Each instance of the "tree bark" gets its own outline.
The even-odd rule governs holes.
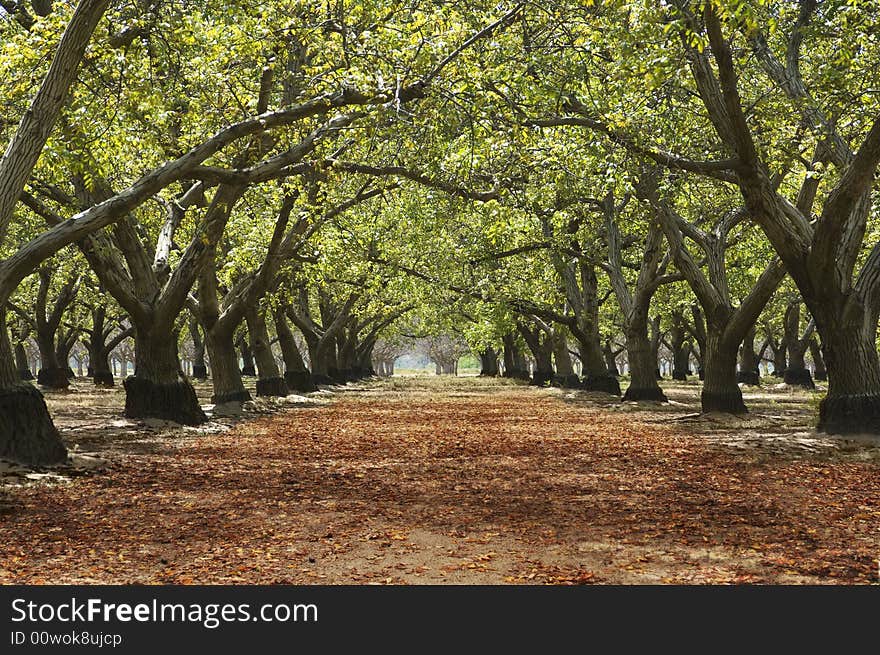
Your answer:
[[[490,346],[479,353],[479,355],[481,366],[480,377],[494,377],[499,375],[498,360],[498,354],[493,347]]]
[[[823,381],[827,380],[827,374],[823,356],[822,355],[821,348],[817,339],[812,337],[809,344],[811,356],[815,369],[814,378],[817,380]]]
[[[725,339],[723,326],[716,326],[709,324],[704,361],[705,377],[701,394],[702,412],[720,412],[738,414],[747,412],[740,389],[737,383],[736,367],[738,340]]]
[[[748,331],[740,347],[739,368],[737,374],[737,382],[755,386],[760,386],[760,377],[758,368],[759,358],[755,350],[754,342],[756,335],[756,326],[752,326]]]
[[[200,380],[207,380],[208,374],[205,357],[206,346],[200,332],[197,317],[191,316],[188,322],[189,331],[193,344],[192,378]]]
[[[567,388],[579,388],[581,384],[580,378],[575,374],[568,347],[568,342],[565,329],[561,326],[556,325],[553,329],[553,333],[551,337],[553,353],[553,359],[556,365],[556,372],[551,382],[555,386]]]
[[[284,378],[290,389],[302,392],[311,392],[317,390],[317,386],[312,379],[311,375],[306,367],[301,354],[297,346],[284,312],[279,306],[273,309],[273,319],[280,346],[285,367]]]
[[[286,396],[290,393],[287,385],[279,370],[271,348],[269,335],[265,319],[265,313],[259,307],[250,307],[246,312],[247,325],[258,373],[258,378],[256,386],[257,396]]]
[[[516,333],[509,333],[502,336],[504,369],[503,377],[517,379],[528,380],[530,376],[526,367],[526,364],[522,354],[522,350],[517,343],[517,337]]]
[[[625,334],[631,383],[622,400],[628,401],[651,400],[666,402],[667,398],[657,383],[657,356],[648,337],[648,322],[647,307],[640,307],[633,311],[628,322]]]
[[[125,417],[133,418],[155,418],[173,421],[186,425],[196,425],[206,422],[207,418],[201,408],[192,385],[181,372],[173,325],[155,321],[150,322],[135,322],[135,374],[126,378],[123,383],[126,393]]]

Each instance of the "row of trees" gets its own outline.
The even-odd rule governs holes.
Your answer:
[[[22,380],[15,352],[31,336],[39,347],[46,387],[66,380],[68,342],[85,341],[93,373],[107,381],[107,354],[129,335],[135,342],[135,373],[124,380],[127,415],[199,423],[206,418],[180,365],[180,344],[193,349],[193,375],[211,372],[215,403],[247,399],[238,360],[252,357],[263,395],[369,373],[376,342],[400,334],[456,334],[510,376],[526,376],[528,351],[536,383],[555,381],[620,395],[610,362],[624,351],[631,378],[626,399],[664,399],[657,382],[658,349],[665,340],[680,372],[692,350],[703,376],[703,410],[744,412],[738,381],[752,382],[760,353],[787,354],[788,381],[804,383],[805,355],[824,363],[830,385],[819,414],[821,430],[880,432],[880,363],[876,341],[880,289],[880,255],[875,243],[874,173],[880,157],[874,7],[856,9],[844,2],[714,0],[563,2],[548,6],[470,2],[285,2],[257,11],[238,3],[81,0],[76,7],[55,3],[3,2],[3,67],[6,148],[0,171],[0,455],[35,462],[63,460],[65,451],[38,390]]]

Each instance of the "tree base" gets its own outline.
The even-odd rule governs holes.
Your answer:
[[[827,381],[827,371],[823,370],[817,370],[814,375],[814,379],[818,381]]]
[[[668,402],[668,400],[661,388],[657,387],[649,388],[635,388],[631,385],[626,391],[623,397],[623,401],[651,401]]]
[[[815,385],[810,371],[806,369],[795,369],[789,368],[785,370],[783,381],[789,385],[802,387],[808,389],[815,389]]]
[[[760,382],[759,375],[757,371],[737,371],[737,382],[753,386],[760,386]]]
[[[689,370],[673,369],[671,376],[673,380],[680,381],[687,381],[687,377]]]
[[[67,369],[58,367],[60,368],[40,369],[37,376],[37,384],[47,388],[63,390],[68,388],[70,384]]]
[[[655,372],[655,376],[657,380],[662,380],[663,378],[662,374],[659,368],[657,368]]]
[[[717,412],[735,414],[743,414],[748,412],[743,400],[741,392],[737,389],[736,391],[717,393],[709,392],[704,390],[701,394],[701,402],[702,412]]]
[[[520,369],[513,369],[509,370],[506,370],[502,375],[503,378],[517,379],[522,380],[530,380],[530,375],[527,371]]]
[[[311,374],[307,371],[285,371],[284,378],[290,391],[309,392],[317,391],[317,385],[313,380]]]
[[[585,377],[581,386],[585,390],[603,392],[618,396],[621,396],[621,388],[618,380],[612,376],[606,375],[605,376]]]
[[[833,434],[843,434],[866,433],[880,436],[880,394],[861,394],[859,395],[848,395],[824,398],[819,405],[819,419],[817,431]]]
[[[705,379],[705,373],[703,369],[701,368],[699,369],[698,370],[698,379],[702,381]]]
[[[554,375],[549,372],[535,371],[531,379],[530,384],[534,386],[546,386],[550,384],[553,379]]]
[[[567,376],[554,376],[551,381],[551,386],[565,388],[580,388],[582,385],[580,378],[576,375],[572,374]]]
[[[310,374],[312,381],[314,385],[335,385],[336,383],[330,376],[322,374]]]
[[[241,376],[256,377],[257,374],[255,367],[251,365],[247,365],[249,366],[244,366],[241,370]]]
[[[115,386],[115,380],[112,372],[108,371],[93,372],[92,376],[95,386],[106,387],[111,388]]]
[[[211,400],[214,405],[219,405],[229,403],[244,403],[252,400],[252,396],[246,389],[241,391],[236,391],[212,395]]]
[[[29,384],[20,384],[0,391],[0,457],[31,465],[48,465],[61,463],[67,460],[67,451],[53,423],[43,398],[39,391]]]
[[[28,369],[19,371],[19,376],[22,381],[29,381],[34,379],[34,374]]]
[[[192,378],[200,380],[206,380],[208,376],[207,373],[207,367],[204,365],[193,365],[192,371],[193,371]]]
[[[258,379],[256,385],[256,390],[257,396],[280,397],[289,395],[289,390],[284,378],[280,376],[266,379]]]
[[[206,422],[207,418],[200,406],[192,385],[186,379],[171,383],[158,384],[145,379],[132,376],[125,379],[123,383],[126,394],[125,416],[129,418],[155,418],[172,421],[186,425],[198,425]]]

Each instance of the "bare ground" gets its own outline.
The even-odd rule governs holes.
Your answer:
[[[7,468],[0,481],[0,582],[15,583],[866,583],[877,582],[880,551],[880,445],[875,439],[836,439],[810,430],[820,394],[771,387],[744,390],[752,413],[743,417],[698,414],[698,384],[664,384],[670,404],[621,403],[601,394],[532,388],[498,380],[427,377],[364,383],[282,404],[257,402],[242,419],[218,419],[198,429],[120,419],[122,395],[77,384],[70,394],[50,394],[47,400],[68,445],[76,450],[73,467],[44,473]]]

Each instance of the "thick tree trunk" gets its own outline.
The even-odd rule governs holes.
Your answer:
[[[135,368],[134,375],[126,378],[123,383],[126,393],[125,415],[130,418],[156,418],[173,421],[187,425],[196,425],[206,422],[207,418],[201,408],[192,385],[181,373],[177,349],[177,344],[172,327],[154,326],[136,325],[135,338]]]
[[[6,327],[4,313],[0,311],[0,457],[31,465],[48,465],[60,463],[66,460],[67,452],[52,421],[41,393],[29,383],[21,381],[19,372],[14,364],[13,354]]]
[[[234,328],[230,329],[226,326],[215,325],[212,329],[205,329],[205,344],[211,364],[211,378],[213,390],[212,401],[215,405],[229,403],[241,403],[251,400],[251,396],[243,384],[242,377],[233,337]]]
[[[498,361],[498,354],[491,346],[479,353],[479,355],[481,366],[480,376],[485,377],[494,377],[499,374]]]
[[[115,380],[109,364],[109,354],[106,350],[103,343],[98,343],[93,336],[89,344],[89,356],[91,376],[95,385],[105,387],[111,387],[115,386]]]
[[[290,389],[302,392],[311,392],[317,390],[317,386],[312,379],[311,374],[306,367],[283,310],[276,308],[273,312],[273,319],[280,346],[285,367],[284,378]]]
[[[759,386],[760,382],[758,366],[759,360],[757,353],[755,351],[754,341],[756,336],[756,327],[753,326],[747,333],[740,348],[739,367],[737,374],[737,381],[746,384],[754,386]]]
[[[528,380],[530,376],[521,350],[516,342],[516,334],[510,333],[502,336],[504,369],[503,377],[510,378]]]
[[[589,391],[598,391],[620,396],[621,392],[619,382],[617,378],[609,374],[602,352],[598,331],[591,328],[588,330],[572,329],[572,333],[578,343],[578,350],[583,367],[583,375],[582,388]]]
[[[742,394],[737,382],[736,368],[737,358],[737,343],[726,343],[720,336],[724,326],[709,326],[704,357],[704,365],[705,377],[701,397],[702,412],[746,413],[747,409],[743,401]]]
[[[58,361],[54,343],[55,333],[47,331],[38,326],[36,339],[40,355],[41,365],[37,377],[37,383],[41,386],[53,389],[67,389],[69,385],[68,371],[66,366],[62,367],[61,363]]]
[[[848,322],[841,319],[845,312],[820,316],[813,307],[822,340],[822,348],[828,375],[828,394],[820,403],[818,431],[836,434],[861,433],[880,434],[880,358],[875,344],[876,328],[869,320]]]
[[[629,401],[651,400],[666,402],[667,398],[657,383],[657,359],[648,336],[647,325],[647,315],[642,316],[634,315],[630,321],[625,334],[631,383],[622,400]]]
[[[259,308],[250,308],[246,313],[246,319],[258,372],[258,378],[256,386],[257,396],[286,396],[289,392],[287,385],[279,370],[271,349],[270,340],[265,320],[265,316]]]

